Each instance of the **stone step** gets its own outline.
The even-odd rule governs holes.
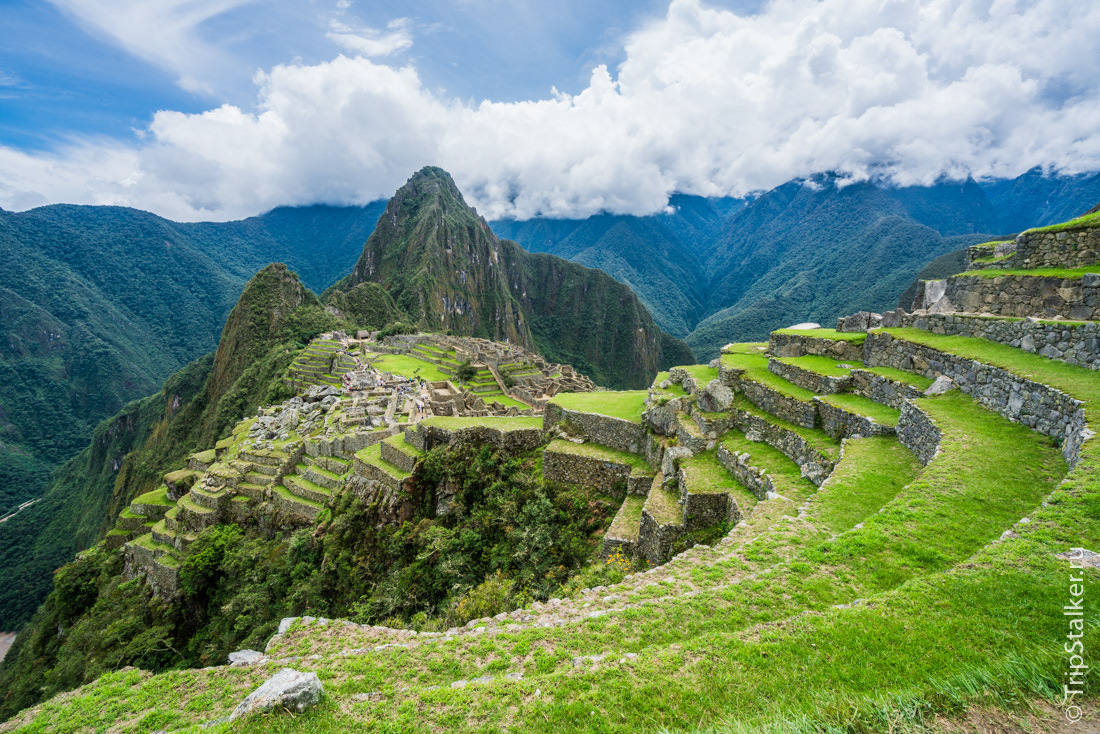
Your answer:
[[[591,487],[606,491],[618,486],[624,486],[628,494],[646,496],[652,484],[654,472],[642,457],[613,449],[594,443],[577,444],[557,438],[545,448],[543,462],[543,476],[546,480]]]
[[[247,484],[264,486],[268,486],[274,483],[276,475],[263,474],[256,472],[251,472],[245,476],[242,483]],[[239,488],[240,484],[237,485]]]
[[[216,524],[217,514],[214,510],[199,504],[188,495],[180,498],[178,503],[179,511],[177,518],[180,530],[197,531]]]
[[[687,530],[695,530],[709,527],[725,522],[731,527],[749,516],[759,499],[743,485],[719,462],[715,451],[710,451],[681,460],[676,478]]]
[[[212,449],[195,453],[190,456],[188,463],[188,468],[195,471],[203,472],[216,461],[216,451]]]
[[[307,454],[302,458],[307,465],[316,465],[333,473],[342,476],[347,474],[351,469],[351,462],[346,459],[330,456],[311,456]]]
[[[844,361],[825,356],[807,355],[802,357],[786,358],[771,357],[768,361],[769,371],[795,385],[818,395],[844,392],[853,386],[852,370],[863,366],[861,361]]]
[[[248,498],[254,500],[262,500],[266,495],[269,485],[254,484],[249,482],[242,482],[236,486],[236,491]]]
[[[382,441],[380,457],[405,472],[412,473],[417,463],[426,453],[410,444],[406,439],[403,432]]]
[[[671,556],[674,544],[681,539],[686,531],[682,506],[679,501],[679,492],[670,491],[662,486],[663,477],[659,474],[654,477],[652,486],[643,506],[637,549],[639,555],[655,565],[662,564]]]
[[[165,521],[162,520],[152,527],[151,533],[153,542],[176,547],[176,542],[179,534],[166,528]]]
[[[839,439],[861,436],[890,435],[895,433],[900,412],[896,409],[881,404],[860,395],[850,394],[824,396],[814,399],[822,419],[822,428],[829,435]]]
[[[646,500],[646,496],[634,495],[627,495],[604,537],[601,551],[604,558],[608,559],[620,554],[625,560],[634,557],[639,537],[643,509]]]
[[[276,465],[260,464],[252,464],[249,468],[248,474],[260,474],[270,476],[276,476],[280,470],[280,466]]]
[[[322,504],[295,495],[286,487],[282,485],[275,485],[272,489],[272,500],[276,507],[291,521],[300,524],[312,524],[325,509]]]
[[[322,504],[331,499],[332,491],[328,488],[317,484],[302,476],[293,474],[284,477],[284,487],[297,497],[313,502]]]
[[[303,463],[296,466],[296,471],[299,476],[330,491],[338,489],[342,485],[344,480],[340,476],[318,466],[311,466]]]
[[[863,347],[866,337],[865,333],[838,332],[832,329],[816,329],[808,330],[782,329],[769,334],[768,353],[776,357],[798,357],[806,355],[826,356],[847,361],[861,361],[863,357]]]
[[[211,491],[198,487],[193,487],[187,497],[201,507],[211,510],[218,510],[228,498],[227,494],[223,491]]]

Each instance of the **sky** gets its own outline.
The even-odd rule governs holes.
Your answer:
[[[488,218],[581,217],[600,212],[647,214],[665,209],[672,193],[736,197],[828,170],[852,181],[876,177],[906,186],[950,178],[1010,178],[1038,166],[1061,174],[1100,171],[1100,3],[1088,0],[389,0],[0,0],[0,208],[22,210],[52,203],[109,204],[139,207],[175,220],[224,220],[256,215],[279,205],[360,204],[390,196],[419,167],[438,164],[451,172],[470,203]]]

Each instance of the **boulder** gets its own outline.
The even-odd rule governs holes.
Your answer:
[[[887,328],[891,328],[900,326],[900,315],[899,311],[887,311],[882,314],[881,321],[881,326]]]
[[[946,296],[947,280],[931,280],[925,282],[924,295],[922,308],[928,309],[934,304],[942,299]]]
[[[666,450],[662,462],[662,473],[666,478],[675,476],[679,460],[693,456],[692,450],[677,445]]]
[[[1082,276],[1082,286],[1087,288],[1090,287],[1100,287],[1100,273],[1087,273]]]
[[[228,657],[228,663],[232,666],[243,666],[252,665],[265,658],[264,654],[255,650],[246,649],[230,653]]]
[[[709,382],[701,392],[698,398],[699,407],[706,412],[723,412],[728,411],[734,400],[734,392],[717,378]]]
[[[935,380],[931,386],[924,391],[924,396],[931,396],[943,394],[955,388],[955,384],[952,379],[945,375],[941,375]]]
[[[824,469],[819,463],[808,461],[801,465],[801,477],[808,479],[816,485],[820,485],[829,474]]]
[[[863,311],[847,317],[838,320],[837,330],[841,332],[864,332],[868,330],[870,322],[870,312]]]
[[[257,712],[269,712],[275,710],[285,710],[296,713],[301,713],[320,702],[323,696],[323,687],[315,672],[304,673],[290,668],[283,668],[243,700],[232,713],[231,720]]]
[[[785,328],[799,330],[809,330],[820,329],[821,327],[820,323],[810,322],[802,322]]]

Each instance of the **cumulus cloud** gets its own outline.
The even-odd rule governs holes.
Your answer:
[[[597,66],[583,92],[521,102],[452,100],[427,88],[413,66],[388,65],[372,59],[409,41],[403,24],[372,35],[350,29],[366,46],[322,64],[283,64],[257,76],[258,100],[252,111],[228,105],[200,114],[160,111],[138,147],[89,142],[41,156],[0,149],[0,164],[9,175],[0,184],[0,205],[17,208],[32,200],[130,204],[180,219],[229,218],[253,214],[276,205],[319,201],[356,203],[387,196],[421,165],[434,164],[450,169],[470,200],[488,217],[583,216],[600,210],[639,214],[662,210],[671,192],[736,196],[825,170],[842,171],[854,179],[880,175],[902,184],[929,183],[942,176],[1011,177],[1038,165],[1069,172],[1100,170],[1100,63],[1100,5],[1067,0],[776,0],[747,18],[691,0],[672,0],[666,15],[625,39],[625,61],[614,71]]]

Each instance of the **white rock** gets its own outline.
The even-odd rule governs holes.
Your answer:
[[[941,375],[935,380],[931,386],[924,391],[924,396],[931,396],[945,393],[955,388],[955,384],[952,379],[945,375]]]
[[[246,649],[230,653],[228,657],[228,663],[233,666],[245,666],[257,663],[265,657],[263,653],[255,650]]]
[[[292,712],[301,713],[320,702],[324,694],[322,685],[315,672],[303,673],[290,668],[283,668],[243,700],[236,708],[229,719],[235,719],[257,712],[268,712],[274,710],[285,709]]]

